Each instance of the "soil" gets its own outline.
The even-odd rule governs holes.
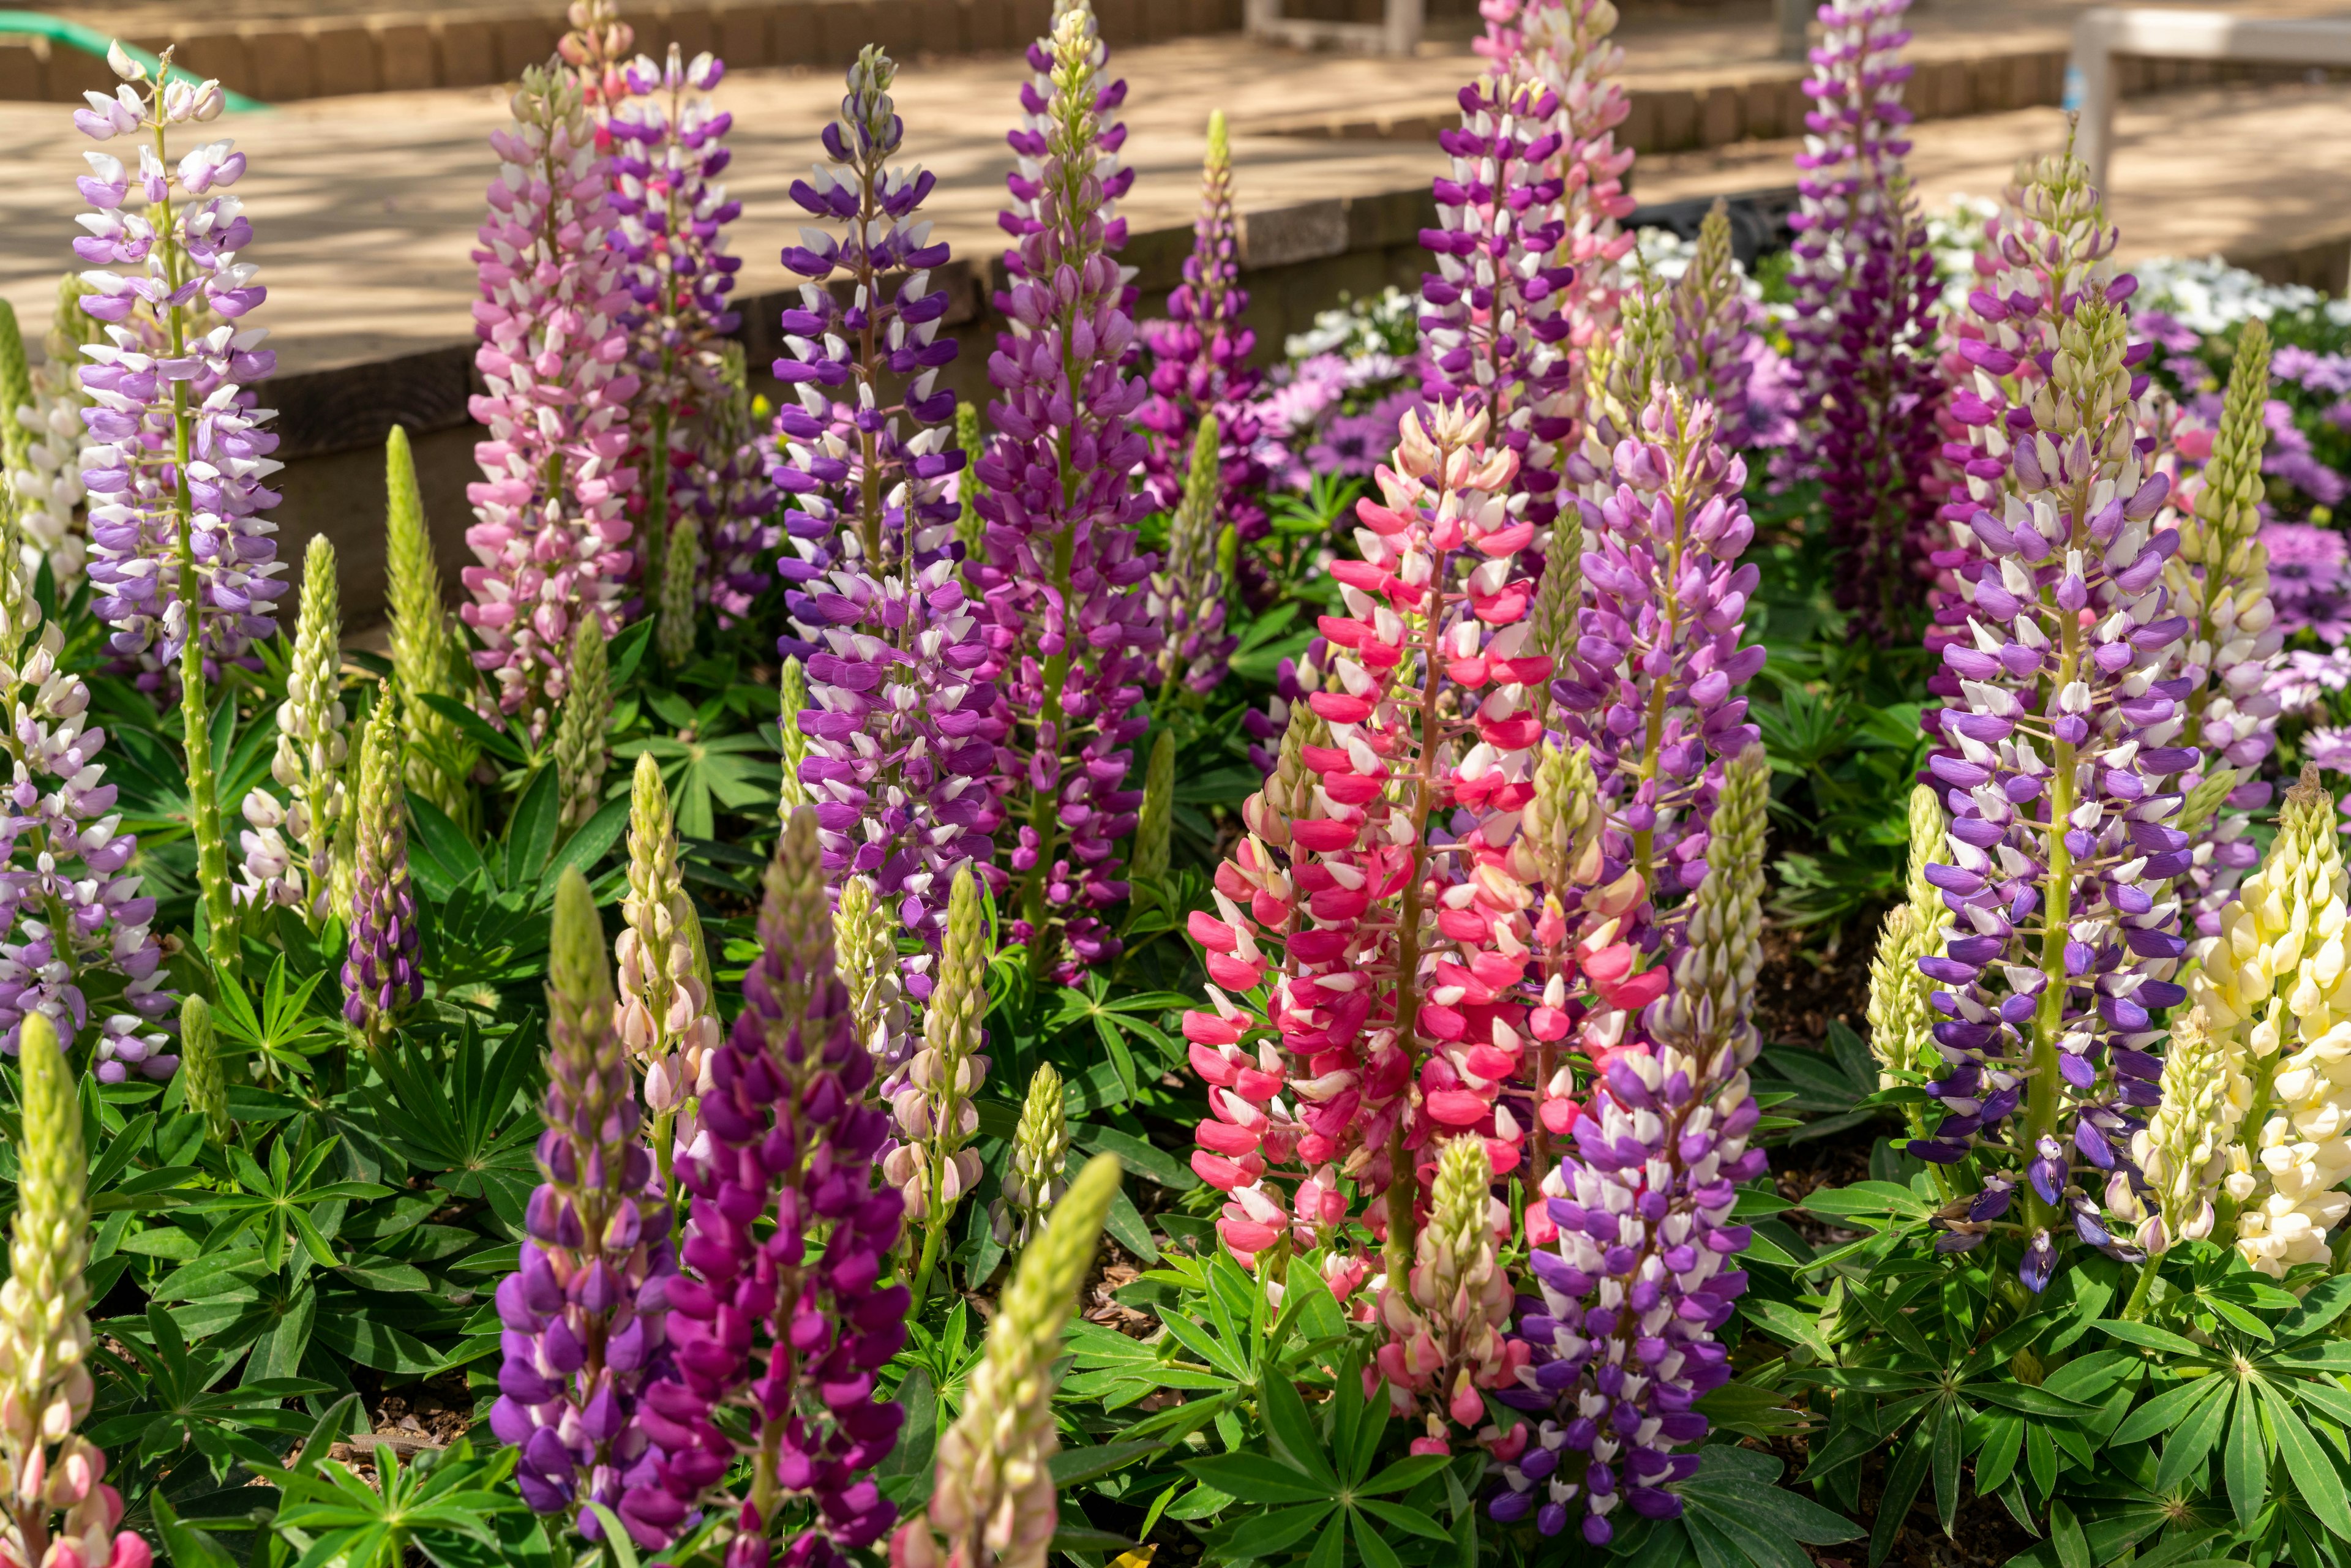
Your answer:
[[[1870,940],[1876,920],[1856,920],[1843,931],[1829,934],[1768,925],[1761,938],[1763,959],[1755,991],[1754,1016],[1764,1040],[1823,1048],[1831,1021],[1840,1022],[1858,1033],[1865,1033]]]

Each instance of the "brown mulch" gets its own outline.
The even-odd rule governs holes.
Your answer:
[[[1762,936],[1763,960],[1756,988],[1753,1016],[1764,1040],[1823,1049],[1832,1019],[1865,1035],[1872,926],[1856,921],[1845,930],[1814,942],[1819,934],[1767,925]]]

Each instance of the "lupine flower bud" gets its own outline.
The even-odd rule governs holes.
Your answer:
[[[2232,771],[2234,780],[2252,779],[2273,747],[2282,703],[2273,677],[2283,662],[2283,635],[2269,591],[2268,554],[2259,537],[2270,355],[2267,327],[2256,319],[2241,328],[2219,429],[2189,513],[2179,517],[2180,549],[2165,569],[2166,588],[2192,622],[2183,656],[2192,685],[2185,700],[2189,731],[2211,758],[2206,779]],[[2195,841],[2193,923],[2200,935],[2211,936],[2236,884],[2257,858],[2249,834],[2251,811],[2269,803],[2267,782],[2238,783],[2191,829],[2187,821],[2198,800],[2183,808],[2181,826]]]
[[[626,1486],[652,1479],[653,1460],[637,1409],[645,1384],[667,1361],[664,1324],[668,1284],[675,1270],[667,1209],[653,1179],[653,1159],[638,1139],[639,1113],[627,1051],[614,1024],[614,999],[600,918],[585,879],[575,867],[559,878],[551,928],[548,989],[549,1086],[537,1161],[544,1179],[528,1206],[519,1267],[496,1291],[505,1355],[489,1423],[499,1439],[520,1448],[516,1482],[534,1511],[567,1514],[584,1539],[601,1540],[603,1525],[583,1507],[591,1500],[619,1510]],[[666,1546],[668,1531],[623,1510],[621,1515],[639,1546]]]
[[[795,810],[812,803],[806,785],[801,781],[800,771],[808,754],[808,739],[801,727],[801,716],[806,710],[807,697],[802,667],[799,659],[785,657],[779,672],[779,735],[782,755],[778,820],[789,821]]]
[[[997,439],[975,465],[976,504],[985,522],[986,559],[971,571],[984,600],[1008,748],[997,768],[1017,780],[1022,821],[1006,864],[1019,886],[1012,940],[1027,945],[1033,974],[1073,980],[1081,969],[1116,956],[1120,943],[1098,913],[1127,896],[1113,845],[1132,831],[1139,794],[1123,787],[1148,716],[1138,711],[1158,639],[1144,585],[1153,562],[1138,549],[1134,527],[1144,509],[1129,478],[1146,449],[1129,421],[1147,390],[1130,371],[1138,353],[1130,283],[1115,259],[1127,228],[1113,213],[1134,175],[1118,158],[1126,129],[1111,121],[1126,88],[1102,79],[1106,57],[1090,6],[1079,3],[1059,12],[1052,37],[1031,47],[1029,58],[1039,78],[1024,89],[1025,124],[1008,137],[1020,164],[1007,179],[1014,201],[1003,218],[1018,243],[1005,258],[1011,287],[998,302],[1009,323],[990,362]]]
[[[0,301],[0,470],[8,476],[13,491],[14,477],[27,469],[32,433],[19,412],[32,407],[33,387],[25,341],[13,307]]]
[[[611,763],[610,736],[612,703],[606,638],[601,622],[590,616],[575,626],[570,650],[568,684],[552,751],[561,810],[560,825],[565,830],[576,829],[593,816],[602,802],[604,776]]]
[[[0,753],[13,777],[7,819],[0,843],[0,1051],[15,1053],[21,1023],[37,1013],[68,1040],[95,1023],[94,1073],[101,1082],[123,1082],[132,1071],[152,1079],[169,1078],[175,1065],[166,1022],[174,1007],[160,945],[151,931],[156,902],[140,893],[141,877],[125,873],[139,851],[135,835],[121,831],[114,786],[104,780],[104,730],[88,727],[90,694],[81,678],[57,667],[65,646],[64,630],[43,616],[23,565],[12,507],[0,507]],[[117,1009],[92,1019],[88,998],[93,977],[108,991],[120,986]]]
[[[616,629],[632,558],[626,505],[641,476],[624,463],[631,441],[629,413],[640,379],[627,365],[625,253],[614,239],[620,217],[611,206],[608,171],[580,89],[569,71],[528,68],[511,100],[515,122],[490,139],[503,167],[488,190],[489,211],[480,229],[476,365],[488,390],[470,408],[488,434],[475,449],[485,479],[467,487],[477,519],[465,537],[478,561],[461,574],[473,599],[460,612],[484,644],[475,662],[492,677],[498,709],[519,721],[531,746],[542,743],[568,691],[568,656],[580,621],[593,618],[607,635]]]
[[[1906,1082],[1901,1073],[1928,1073],[1938,1063],[1931,1036],[1933,1021],[1928,1003],[1929,983],[1919,963],[1941,954],[1950,921],[1939,892],[1927,878],[1928,871],[1946,854],[1944,813],[1933,787],[1915,785],[1909,801],[1909,854],[1906,901],[1888,912],[1872,963],[1865,1016],[1870,1027],[1870,1046],[1881,1066],[1880,1087]]]
[[[2144,1213],[2135,1239],[2152,1258],[2181,1240],[2199,1240],[2212,1234],[2215,1223],[2214,1198],[2230,1166],[2230,1154],[2241,1112],[2252,1100],[2252,1088],[2229,1049],[2228,1036],[2212,1032],[2205,1010],[2199,1006],[2174,1019],[2159,1082],[2163,1099],[2146,1129],[2133,1137],[2133,1155],[2155,1201],[2137,1203]]]
[[[695,650],[696,622],[695,591],[702,559],[698,522],[692,515],[672,517],[664,563],[661,573],[655,632],[656,654],[665,667],[679,669],[690,661]]]
[[[977,877],[967,868],[958,872],[951,891],[935,982],[925,1010],[921,1043],[882,1089],[896,1123],[896,1137],[883,1164],[884,1177],[905,1195],[905,1213],[925,1229],[926,1251],[935,1251],[956,1205],[979,1181],[982,1170],[978,1151],[965,1146],[978,1128],[973,1097],[989,1068],[988,1058],[978,1054],[987,1002],[988,930]]]
[[[190,995],[181,1003],[180,1019],[181,1082],[188,1112],[204,1118],[207,1136],[215,1147],[226,1147],[234,1137],[235,1126],[230,1114],[212,1008],[201,996]]]
[[[1746,1071],[1761,1044],[1748,1010],[1761,958],[1761,900],[1770,770],[1759,744],[1734,758],[1725,773],[1708,873],[1695,893],[1671,990],[1650,1006],[1645,1021],[1655,1049],[1620,1053],[1609,1064],[1562,1170],[1566,1192],[1545,1204],[1559,1232],[1556,1249],[1535,1248],[1529,1257],[1541,1301],[1519,1324],[1532,1355],[1502,1401],[1544,1416],[1534,1437],[1501,1469],[1506,1485],[1489,1508],[1505,1524],[1532,1515],[1540,1534],[1556,1535],[1580,1512],[1584,1541],[1601,1546],[1614,1537],[1612,1515],[1622,1504],[1646,1519],[1678,1517],[1682,1500],[1666,1487],[1696,1472],[1698,1455],[1670,1451],[1699,1443],[1709,1425],[1691,1406],[1729,1377],[1727,1350],[1715,1338],[1748,1283],[1744,1272],[1724,1267],[1750,1240],[1749,1228],[1731,1224],[1740,1184],[1764,1172],[1765,1153],[1747,1144],[1760,1115]]]
[[[1213,413],[1201,421],[1169,531],[1164,570],[1150,578],[1153,606],[1165,639],[1157,653],[1162,707],[1179,683],[1193,693],[1205,694],[1222,683],[1236,638],[1224,632],[1227,580],[1217,568],[1217,552],[1224,526],[1218,450],[1221,426]]]
[[[614,946],[620,977],[618,1034],[643,1073],[645,1104],[659,1121],[674,1118],[674,1142],[680,1148],[691,1144],[695,1127],[686,1111],[703,1081],[709,1054],[720,1044],[721,1029],[699,953],[699,926],[684,883],[667,793],[653,757],[640,755],[632,779],[628,841],[628,889],[622,906],[625,925]],[[664,1170],[669,1168],[670,1152],[656,1141],[656,1156]]]
[[[2346,975],[2346,896],[2351,894],[2331,797],[2317,786],[2315,769],[2306,766],[2301,782],[2287,793],[2269,854],[2221,915],[2220,935],[2197,944],[2198,966],[2189,974],[2192,999],[2229,1053],[2223,1122],[2237,1129],[2222,1186],[2236,1213],[2235,1243],[2248,1264],[2275,1278],[2299,1264],[2326,1260],[2329,1235],[2351,1211],[2351,1197],[2339,1189],[2351,1168],[2351,1072],[2343,1063],[2351,1051],[2351,975]]]
[[[851,876],[841,886],[834,912],[839,969],[847,989],[857,1038],[875,1058],[879,1071],[887,1075],[901,1065],[910,1046],[909,1025],[893,913],[877,903],[872,883],[863,876]]]
[[[72,1429],[88,1413],[94,1390],[87,1364],[90,1340],[84,1268],[89,1253],[88,1166],[78,1085],[47,1019],[35,1014],[22,1030],[19,1052],[23,1138],[18,1146],[16,1205],[11,1223],[10,1277],[0,1288],[0,1459],[7,1485],[0,1500],[0,1564],[7,1568],[149,1568],[151,1551],[136,1532],[119,1530],[124,1509],[118,1492],[104,1482],[105,1455]]]
[[[876,1287],[899,1231],[900,1195],[872,1186],[872,1165],[887,1133],[884,1119],[866,1103],[873,1060],[856,1041],[846,992],[838,977],[813,811],[802,808],[789,820],[768,873],[758,930],[763,951],[744,979],[745,1004],[726,1043],[715,1053],[699,1103],[700,1134],[676,1174],[694,1201],[682,1255],[686,1273],[667,1286],[673,1367],[647,1389],[641,1418],[659,1458],[627,1479],[621,1516],[654,1531],[672,1533],[746,1450],[757,1454],[748,1496],[728,1501],[735,1535],[725,1554],[730,1568],[766,1568],[773,1560],[768,1539],[788,1498],[810,1500],[814,1521],[785,1553],[790,1568],[838,1568],[888,1531],[895,1511],[868,1473],[895,1445],[900,1410],[875,1398],[876,1375],[904,1344],[910,1296],[904,1286]],[[744,1428],[728,1406],[747,1406],[748,1441],[728,1435]]]
[[[286,698],[277,713],[278,737],[272,770],[273,779],[288,793],[287,827],[303,852],[303,912],[315,931],[329,915],[335,876],[331,849],[349,798],[343,775],[347,753],[344,706],[340,698],[340,622],[335,549],[324,535],[316,535],[308,545],[295,646],[287,672]]]
[[[1012,1145],[1010,1163],[1003,1176],[1000,1194],[991,1207],[991,1228],[997,1242],[1017,1251],[1028,1247],[1045,1221],[1047,1214],[1061,1198],[1068,1184],[1063,1180],[1070,1146],[1063,1080],[1050,1063],[1040,1063],[1029,1086]]]
[[[1102,1154],[1088,1163],[1050,1216],[1042,1238],[1025,1250],[989,1327],[983,1356],[968,1379],[961,1415],[938,1443],[935,1489],[926,1514],[909,1520],[890,1542],[891,1568],[1043,1568],[1059,1515],[1050,1463],[1058,1445],[1051,1403],[1062,1329],[1077,1305],[1078,1291],[1092,1262],[1121,1173],[1116,1156]]]
[[[388,1044],[397,1013],[421,998],[423,983],[415,963],[418,937],[407,855],[403,743],[400,733],[397,688],[382,686],[363,734],[354,820],[353,897],[347,958],[341,971],[345,1018],[372,1051]]]
[[[1693,397],[1713,402],[1722,426],[1734,432],[1741,426],[1746,412],[1749,363],[1754,351],[1753,308],[1744,295],[1732,251],[1726,202],[1719,196],[1701,224],[1692,259],[1670,292],[1673,340],[1672,379]]]
[[[984,547],[986,523],[977,507],[978,486],[971,465],[984,447],[980,406],[972,401],[958,402],[956,418],[956,449],[966,455],[966,465],[957,478],[957,513],[954,527],[955,538],[960,547],[967,577],[980,559]]]
[[[1486,1406],[1480,1391],[1514,1380],[1531,1354],[1525,1341],[1506,1339],[1513,1297],[1508,1275],[1497,1260],[1495,1239],[1509,1233],[1509,1212],[1491,1193],[1493,1176],[1483,1140],[1465,1135],[1439,1146],[1429,1222],[1418,1233],[1408,1287],[1392,1280],[1381,1295],[1379,1313],[1390,1338],[1377,1349],[1376,1366],[1397,1416],[1422,1415],[1425,1432],[1411,1443],[1414,1453],[1449,1453],[1448,1423],[1474,1429],[1484,1421]],[[1489,1427],[1483,1437],[1499,1441],[1503,1435]]]
[[[1146,771],[1143,802],[1137,819],[1130,872],[1135,878],[1148,882],[1163,877],[1167,871],[1172,831],[1172,813],[1175,781],[1175,749],[1173,731],[1163,729],[1155,740]]]
[[[386,609],[395,685],[406,696],[402,715],[408,743],[408,786],[463,826],[473,821],[471,777],[477,751],[448,717],[421,700],[427,696],[455,697],[471,685],[470,666],[464,662],[449,624],[407,430],[395,424],[386,440]]]

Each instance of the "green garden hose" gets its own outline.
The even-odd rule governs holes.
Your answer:
[[[0,35],[37,36],[103,58],[118,39],[87,25],[36,11],[0,10]],[[225,110],[234,112],[265,110],[270,106],[235,91],[224,89]],[[125,53],[152,72],[162,64],[156,56],[130,44],[120,44]],[[204,78],[176,65],[170,68],[170,79],[196,84]]]

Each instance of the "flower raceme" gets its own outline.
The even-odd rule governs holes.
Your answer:
[[[514,124],[491,137],[500,165],[475,253],[483,299],[475,306],[476,364],[488,391],[471,401],[473,417],[488,430],[475,452],[485,478],[467,486],[476,519],[465,537],[478,561],[461,573],[473,600],[460,612],[483,643],[474,660],[491,678],[498,708],[521,721],[533,746],[544,739],[568,687],[568,657],[580,618],[595,615],[607,636],[618,632],[632,527],[624,509],[639,476],[629,465],[629,410],[640,380],[627,365],[629,298],[604,158],[595,150],[593,127],[570,72],[531,68],[512,98]]]
[[[1513,1381],[1531,1354],[1525,1342],[1506,1337],[1513,1299],[1510,1278],[1496,1259],[1496,1239],[1508,1235],[1510,1212],[1492,1194],[1493,1177],[1484,1141],[1473,1135],[1446,1141],[1438,1152],[1429,1221],[1419,1232],[1408,1283],[1391,1282],[1381,1295],[1378,1316],[1391,1337],[1376,1352],[1375,1365],[1397,1416],[1423,1415],[1424,1433],[1411,1443],[1414,1453],[1449,1453],[1447,1422],[1474,1430],[1485,1420],[1486,1406],[1480,1391]],[[1482,1434],[1489,1442],[1505,1440],[1497,1428]]]

